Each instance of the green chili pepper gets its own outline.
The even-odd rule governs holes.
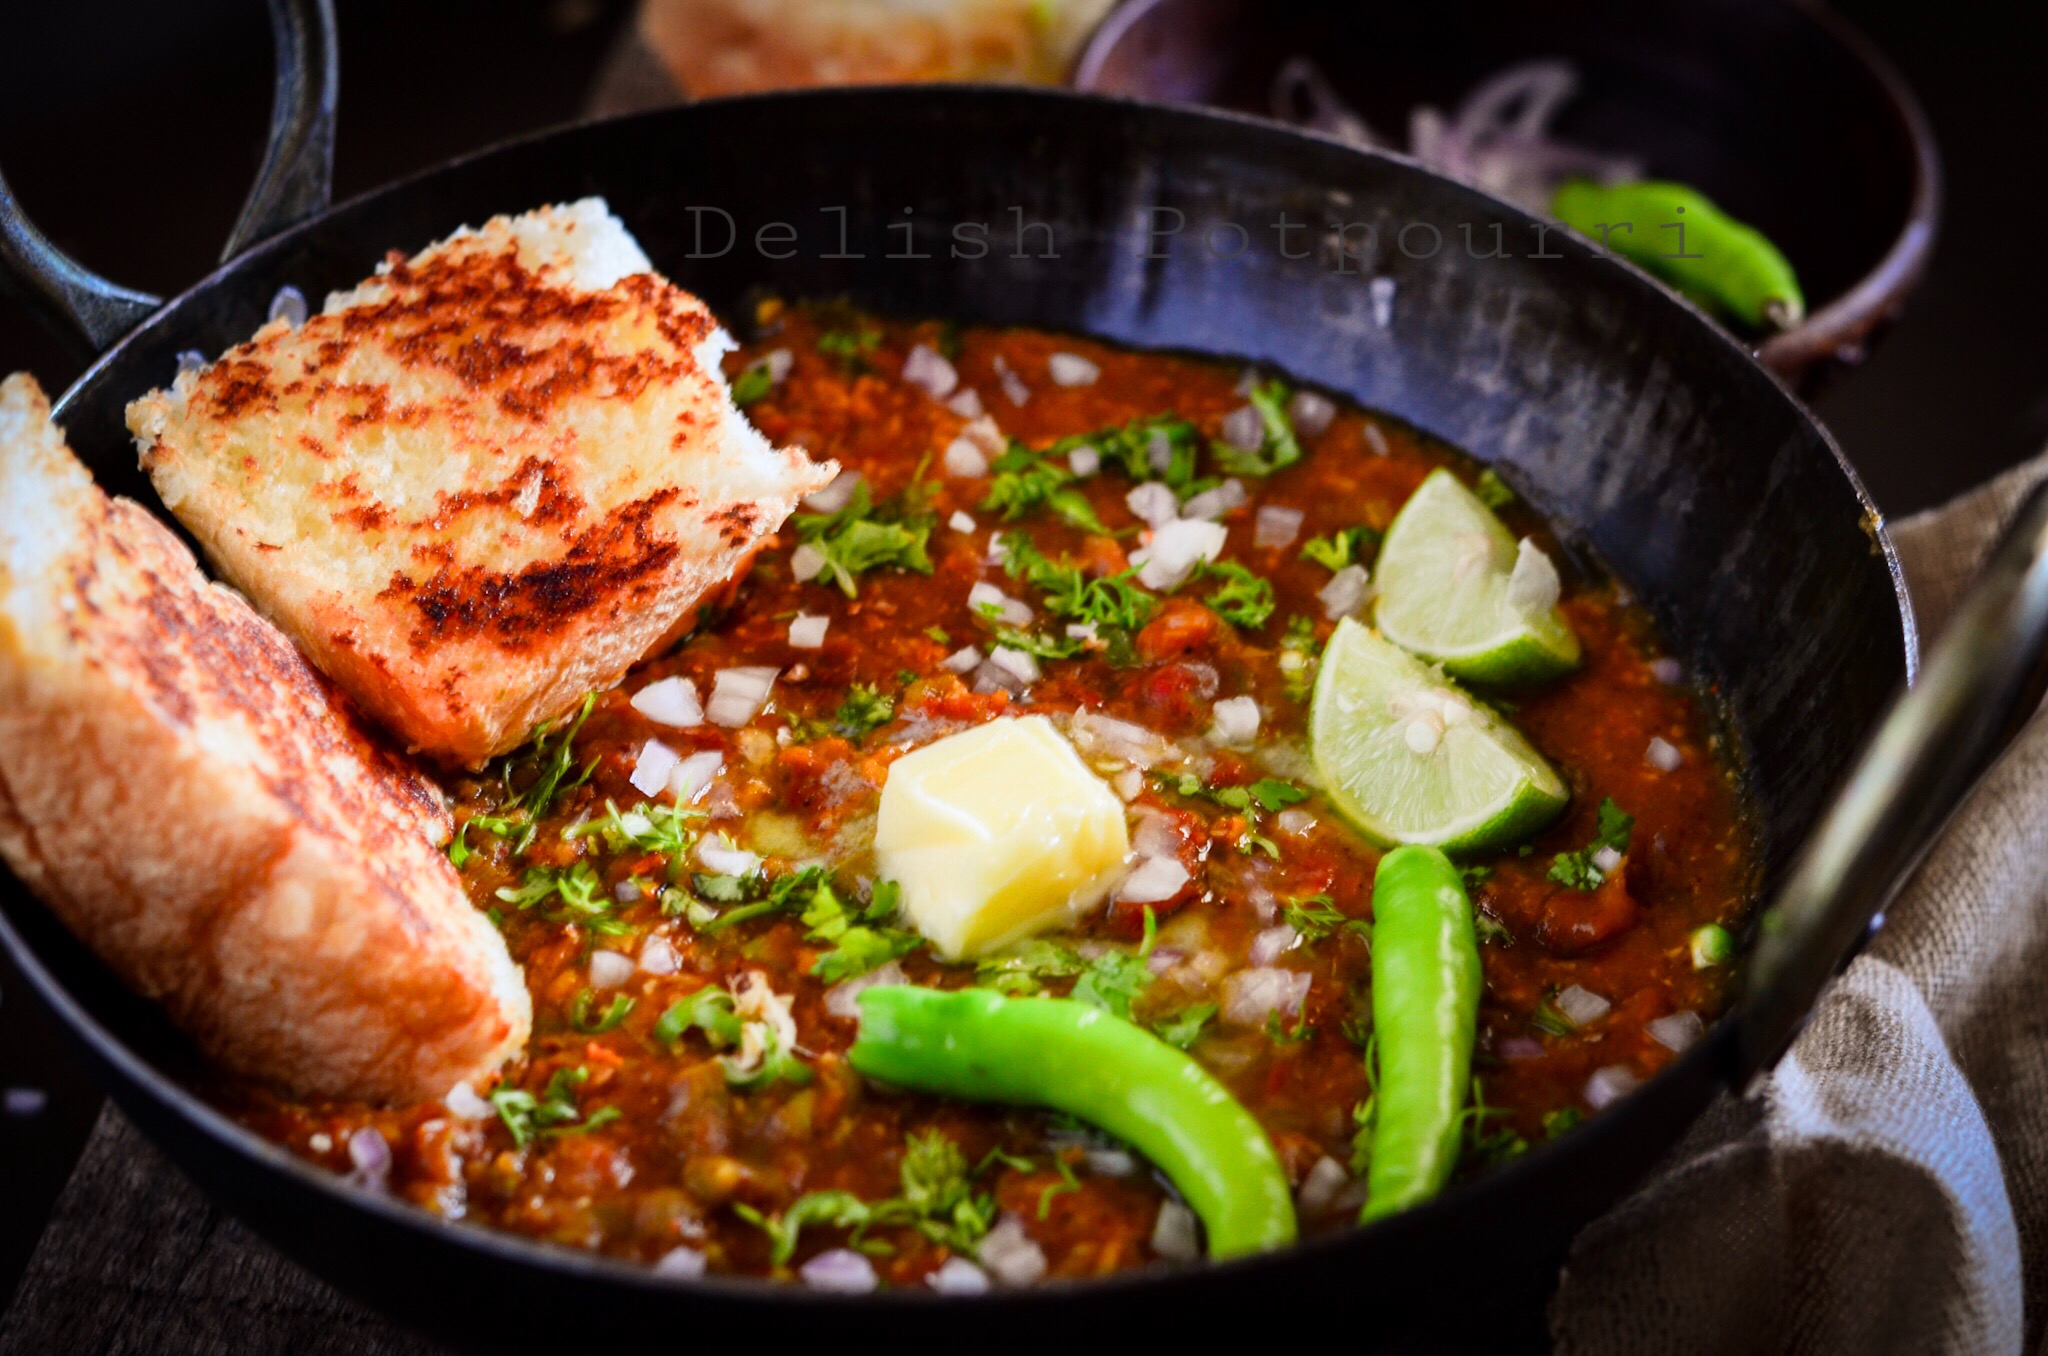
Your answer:
[[[1459,870],[1434,847],[1403,846],[1383,856],[1374,879],[1371,945],[1372,1004],[1378,1073],[1374,1103],[1367,1202],[1360,1215],[1363,1222],[1397,1212],[1432,1197],[1449,1178],[1459,1158],[1461,1116],[1469,1085],[1481,982],[1481,967],[1472,909]]]
[[[1198,1062],[1132,1023],[1085,1003],[1065,999],[1010,998],[984,988],[947,992],[912,986],[875,986],[860,994],[861,1031],[847,1058],[860,1074],[905,1087],[957,1098],[1050,1108],[1068,1113],[1133,1145],[1165,1173],[1205,1225],[1211,1258],[1231,1257],[1284,1246],[1296,1237],[1296,1218],[1288,1180],[1260,1123]]]
[[[1584,178],[1563,183],[1553,199],[1552,216],[1661,278],[1707,310],[1761,331],[1789,328],[1804,318],[1805,304],[1794,271],[1782,252],[1758,230],[1734,219],[1698,190],[1672,182],[1638,181],[1603,185]]]

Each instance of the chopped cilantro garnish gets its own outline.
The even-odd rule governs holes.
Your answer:
[[[1282,911],[1285,920],[1304,940],[1312,943],[1324,939],[1353,920],[1335,907],[1332,897],[1326,894],[1319,894],[1285,904]]]
[[[893,719],[895,712],[895,698],[873,685],[857,683],[851,685],[834,715],[821,720],[789,716],[789,726],[793,736],[801,743],[830,735],[836,735],[855,743]]]
[[[670,1006],[652,1028],[652,1035],[657,1041],[673,1049],[691,1029],[701,1032],[716,1050],[730,1049],[740,1042],[743,1024],[736,1014],[731,994],[721,986],[711,985],[700,989]]]
[[[816,1225],[853,1230],[853,1246],[861,1248],[865,1234],[876,1228],[909,1227],[931,1242],[971,1258],[995,1222],[998,1212],[993,1196],[975,1189],[964,1157],[956,1143],[939,1131],[910,1135],[899,1169],[900,1193],[887,1200],[869,1203],[844,1190],[815,1191],[799,1197],[773,1218],[747,1204],[736,1203],[733,1210],[741,1219],[764,1231],[771,1239],[771,1264],[784,1267],[794,1258],[803,1229]]]
[[[1298,1043],[1310,1039],[1314,1033],[1314,1027],[1309,1024],[1305,1010],[1299,1014],[1291,1027],[1284,1022],[1279,1010],[1268,1011],[1265,1029],[1266,1036],[1278,1043]]]
[[[1562,1037],[1573,1034],[1577,1028],[1554,1003],[1551,996],[1546,995],[1531,1016],[1531,1025],[1545,1034]]]
[[[983,958],[977,963],[975,981],[978,986],[997,990],[1014,997],[1035,995],[1044,992],[1046,980],[1077,976],[1087,968],[1087,962],[1069,946],[1044,939],[1036,939]]]
[[[1119,951],[1109,951],[1095,959],[1077,981],[1069,997],[1130,1020],[1133,1002],[1155,979],[1142,955]]]
[[[844,1190],[825,1190],[806,1193],[799,1197],[775,1217],[770,1217],[744,1202],[734,1203],[733,1210],[738,1217],[767,1233],[772,1242],[770,1260],[775,1267],[785,1266],[793,1259],[802,1230],[813,1225],[855,1228],[867,1223],[871,1208],[856,1196]]]
[[[1497,473],[1494,469],[1489,467],[1483,470],[1477,479],[1474,489],[1475,496],[1490,509],[1497,509],[1515,501],[1516,493]]]
[[[608,852],[621,853],[630,849],[660,855],[667,857],[669,878],[672,882],[696,839],[693,824],[704,817],[703,811],[688,807],[649,801],[623,812],[608,799],[605,817],[587,820],[565,831],[564,837],[572,840],[597,835]]]
[[[730,383],[731,396],[736,406],[745,408],[765,397],[775,385],[767,360],[761,359],[747,365]]]
[[[1036,1214],[1038,1219],[1042,1221],[1048,1218],[1053,1200],[1060,1195],[1079,1192],[1080,1183],[1070,1162],[1063,1156],[1055,1156],[1052,1160],[1052,1165],[1058,1172],[1060,1180],[1047,1186],[1040,1193]]]
[[[577,1091],[589,1078],[588,1067],[560,1068],[553,1074],[540,1097],[517,1088],[500,1088],[491,1093],[489,1099],[518,1147],[525,1148],[537,1138],[590,1131],[620,1119],[621,1113],[614,1107],[602,1108],[585,1118],[577,1103]]]
[[[1382,534],[1371,527],[1361,525],[1339,530],[1325,537],[1312,538],[1305,543],[1300,553],[1301,557],[1335,572],[1355,563],[1361,563],[1378,547]]]
[[[1580,891],[1595,891],[1606,881],[1608,873],[1595,861],[1604,850],[1610,849],[1617,854],[1624,854],[1628,849],[1635,818],[1622,811],[1611,798],[1603,798],[1598,810],[1597,832],[1594,838],[1584,849],[1556,855],[1548,874],[1550,880]]]
[[[1192,424],[1167,413],[1133,420],[1125,425],[1061,439],[1050,448],[1047,455],[1061,457],[1083,445],[1097,449],[1106,466],[1113,466],[1132,480],[1162,480],[1184,500],[1202,488],[1195,476],[1200,437]]]
[[[1049,510],[1076,529],[1100,535],[1110,535],[1110,530],[1100,519],[1084,493],[1071,487],[1075,477],[1067,467],[1030,451],[1021,444],[1015,443],[991,464],[994,473],[988,493],[978,506],[985,511],[999,511],[1006,521],[1013,521],[1041,507]]]
[[[744,1068],[730,1056],[721,1060],[726,1083],[730,1087],[744,1090],[784,1081],[801,1088],[812,1081],[813,1071],[800,1060],[794,1051],[783,1049],[780,1035],[774,1027],[758,1023],[762,1046],[759,1062],[750,1068]]]
[[[836,586],[849,598],[857,595],[856,577],[870,570],[890,566],[925,574],[933,573],[927,544],[936,519],[923,507],[927,496],[918,489],[918,482],[884,506],[875,507],[867,482],[862,480],[844,506],[830,514],[796,514],[792,520],[800,542],[824,557],[817,579]]]
[[[1218,1010],[1216,1004],[1200,1004],[1191,1006],[1154,1023],[1152,1031],[1163,1040],[1177,1048],[1185,1050],[1192,1047],[1214,1018]]]
[[[520,886],[499,888],[497,898],[522,910],[532,909],[553,899],[560,899],[559,907],[543,910],[543,916],[552,922],[580,924],[595,932],[613,934],[630,930],[624,923],[611,916],[612,902],[602,891],[602,881],[587,862],[579,861],[566,868],[534,867],[525,870]]]
[[[1277,661],[1288,698],[1299,703],[1307,703],[1312,693],[1321,646],[1318,639],[1314,620],[1303,613],[1290,617],[1283,633],[1282,644]]]
[[[1248,451],[1220,441],[1211,445],[1219,467],[1230,474],[1259,476],[1268,475],[1300,460],[1302,452],[1286,408],[1291,392],[1284,382],[1275,379],[1259,384],[1249,395],[1250,403],[1259,413],[1263,426],[1262,446],[1256,451]]]
[[[1466,1151],[1470,1156],[1487,1165],[1497,1165],[1524,1155],[1530,1147],[1526,1139],[1507,1126],[1488,1126],[1490,1122],[1507,1115],[1506,1111],[1487,1105],[1481,1080],[1475,1076],[1471,1082],[1471,1092],[1468,1104],[1459,1114]]]
[[[1103,630],[1137,631],[1150,619],[1159,601],[1136,582],[1136,570],[1127,570],[1106,578],[1092,578],[1076,565],[1048,560],[1025,533],[1018,532],[1005,535],[1005,571],[1044,593],[1044,606],[1051,614]]]
[[[818,352],[837,361],[848,376],[856,376],[869,370],[867,355],[877,347],[882,336],[878,331],[863,327],[849,330],[830,330],[820,334],[816,341],[816,347]]]
[[[602,1034],[616,1029],[625,1019],[636,1005],[636,1000],[623,994],[615,996],[603,1013],[593,1020],[589,1013],[595,997],[591,990],[585,988],[576,996],[571,1011],[571,1023],[578,1032],[588,1035]]]
[[[536,726],[528,746],[504,756],[494,771],[509,793],[497,816],[474,816],[468,824],[489,830],[511,841],[514,851],[523,853],[531,844],[540,822],[555,806],[562,794],[586,782],[597,764],[594,759],[576,770],[573,743],[595,705],[597,692],[588,693],[575,717],[564,726],[558,722],[543,722]],[[466,859],[468,850],[460,835],[449,853],[458,868]]]
[[[1513,947],[1515,940],[1513,934],[1505,924],[1484,911],[1475,911],[1475,932],[1479,943],[1496,943],[1503,947]]]
[[[870,903],[864,908],[849,905],[829,884],[817,887],[801,916],[810,940],[832,942],[834,948],[817,957],[809,972],[823,983],[832,984],[861,975],[913,951],[924,943],[917,933],[881,926],[898,912],[901,888],[893,881],[877,882]]]
[[[1553,1138],[1574,1128],[1583,1121],[1583,1114],[1578,1108],[1567,1107],[1545,1113],[1541,1118],[1541,1123],[1547,1137]]]
[[[1204,599],[1208,607],[1232,625],[1246,629],[1259,628],[1270,618],[1277,604],[1271,583],[1244,566],[1233,562],[1211,561],[1202,563],[1197,573],[1197,579],[1217,579],[1223,582]]]

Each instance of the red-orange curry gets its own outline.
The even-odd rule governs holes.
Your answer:
[[[493,1098],[404,1108],[292,1104],[247,1088],[221,1092],[245,1121],[303,1155],[446,1216],[676,1270],[792,1275],[818,1254],[857,1243],[883,1285],[919,1285],[993,1225],[1003,1229],[1003,1279],[1094,1276],[1185,1255],[1159,1217],[1171,1190],[1126,1151],[1046,1114],[948,1102],[870,1087],[843,1062],[856,1029],[842,976],[873,965],[921,984],[1064,993],[1079,983],[1185,1046],[1256,1114],[1300,1193],[1304,1233],[1353,1227],[1355,1110],[1367,1098],[1368,942],[1362,930],[1377,853],[1313,796],[1282,807],[1227,793],[1269,779],[1305,787],[1306,664],[1333,627],[1318,596],[1333,575],[1304,545],[1357,526],[1381,530],[1429,470],[1448,465],[1472,484],[1480,468],[1398,423],[1346,408],[1302,441],[1300,462],[1246,484],[1224,556],[1271,584],[1271,606],[1215,598],[1220,581],[1196,582],[1165,598],[1141,630],[1045,659],[1029,686],[947,661],[999,625],[968,604],[977,581],[1029,600],[1033,591],[990,559],[995,537],[1021,530],[1040,554],[1100,577],[1123,569],[1132,540],[1131,480],[1111,467],[1064,479],[1063,510],[1042,502],[1009,521],[987,506],[993,475],[949,475],[946,455],[980,403],[1006,436],[1031,448],[1170,411],[1209,438],[1246,399],[1237,368],[1037,332],[886,322],[839,309],[766,306],[759,339],[729,367],[758,427],[864,476],[876,519],[922,532],[929,574],[890,564],[858,574],[855,594],[793,576],[794,528],[762,552],[720,616],[596,701],[581,727],[476,779],[454,779],[461,864],[478,907],[493,910],[536,999],[532,1046]],[[1481,919],[1485,987],[1475,1068],[1485,1111],[1471,1118],[1463,1172],[1524,1151],[1660,1067],[1729,999],[1730,969],[1694,957],[1694,932],[1744,915],[1752,881],[1738,793],[1704,703],[1682,683],[1623,589],[1582,569],[1567,575],[1563,609],[1586,649],[1580,669],[1501,705],[1572,786],[1571,809],[1536,841],[1467,873]],[[1009,964],[945,965],[880,923],[863,954],[846,954],[794,905],[748,894],[702,864],[600,832],[607,811],[648,801],[628,780],[646,740],[723,757],[689,833],[752,847],[771,881],[821,861],[856,910],[872,887],[867,842],[886,769],[911,746],[1003,713],[1094,711],[1198,745],[1219,697],[1252,694],[1266,716],[1251,753],[1216,752],[1198,785],[1126,774],[1120,784],[1144,833],[1171,833],[1193,881],[1152,913],[1117,905]],[[680,673],[709,695],[720,669],[778,669],[768,707],[741,726],[658,727],[628,704],[652,680]],[[735,1076],[733,1047],[686,1000],[713,985],[736,993],[752,973],[789,1001],[797,1046]],[[1551,880],[1553,860],[1593,842],[1604,798],[1636,818],[1625,861],[1590,892]],[[1257,1021],[1219,1010],[1230,974],[1261,966],[1310,976],[1305,1002]],[[950,356],[962,390],[943,401],[899,375],[916,344]],[[797,1200],[824,1191],[900,1206],[859,1232]],[[1300,532],[1283,546],[1254,545],[1260,506],[1300,509]],[[505,809],[555,774],[561,784],[536,828]],[[1047,377],[1055,354],[1084,358],[1100,376],[1068,386]],[[831,618],[821,648],[791,647],[798,614]],[[1507,502],[1503,518],[1568,559],[1531,513]]]

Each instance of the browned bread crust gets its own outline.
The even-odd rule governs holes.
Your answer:
[[[280,633],[227,588],[207,582],[184,544],[137,503],[105,496],[65,445],[34,380],[20,374],[0,383],[0,857],[131,986],[154,999],[220,1064],[308,1095],[405,1103],[439,1098],[461,1080],[483,1081],[526,1042],[531,1012],[523,976],[439,849],[452,827],[440,792],[416,770],[375,743],[350,709]]]
[[[733,406],[718,362],[732,344],[701,301],[662,279],[600,200],[491,220],[408,259],[394,255],[378,275],[295,328],[277,320],[206,368],[133,403],[128,422],[164,503],[195,534],[223,575],[296,639],[309,657],[415,749],[472,766],[513,746],[688,628],[701,601],[735,575],[802,497],[828,482],[835,468],[768,445]]]

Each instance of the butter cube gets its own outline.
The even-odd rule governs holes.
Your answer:
[[[875,844],[880,875],[900,885],[902,908],[912,924],[948,961],[975,957],[1037,932],[1067,925],[1101,903],[1124,872],[1130,845],[1123,804],[1105,782],[1088,769],[1065,738],[1042,716],[998,720],[940,739],[897,760],[889,770],[880,801]]]

